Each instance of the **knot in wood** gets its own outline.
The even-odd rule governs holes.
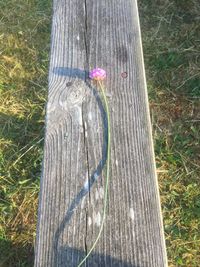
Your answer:
[[[79,106],[81,105],[83,101],[86,94],[86,85],[84,81],[76,80],[69,86],[66,86],[65,90],[61,93],[59,101],[61,106],[66,110],[68,110],[68,111],[74,107]]]

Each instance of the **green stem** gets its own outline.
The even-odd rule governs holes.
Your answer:
[[[111,137],[110,130],[110,115],[109,110],[108,103],[104,90],[102,83],[99,81],[98,81],[102,92],[103,100],[104,100],[107,117],[108,129],[108,136],[107,155],[107,160],[106,177],[106,181],[104,195],[104,199],[103,216],[102,221],[98,235],[96,239],[91,248],[87,254],[83,259],[78,265],[77,267],[80,267],[86,260],[94,249],[101,235],[103,229],[104,223],[106,216],[107,205],[108,193],[109,178],[110,162],[110,135]]]

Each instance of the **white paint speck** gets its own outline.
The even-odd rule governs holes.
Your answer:
[[[96,172],[94,175],[94,180],[97,180],[98,176],[98,174]]]
[[[87,179],[84,184],[84,189],[88,191],[89,189],[89,184]]]
[[[112,96],[112,94],[108,92],[106,92],[106,96],[109,98],[113,97]]]
[[[98,188],[95,192],[95,199],[98,200],[99,199],[99,195]]]
[[[115,161],[116,166],[118,166],[118,160]]]
[[[81,202],[81,209],[84,209],[85,199],[84,197]]]
[[[99,227],[101,224],[101,216],[99,211],[96,215],[95,211],[93,214],[93,220],[95,224]]]
[[[88,225],[89,227],[92,223],[92,221],[91,217],[88,217]]]
[[[83,123],[82,116],[82,112],[81,107],[77,106],[77,112],[76,110],[77,120],[78,122],[81,127],[82,127]]]
[[[88,114],[88,118],[91,122],[92,120],[92,112],[89,112]]]
[[[129,215],[132,220],[134,220],[135,216],[133,208],[130,208],[130,211]]]
[[[99,197],[103,199],[104,197],[104,189],[101,187],[99,190]]]
[[[78,42],[80,39],[79,34],[77,37]]]

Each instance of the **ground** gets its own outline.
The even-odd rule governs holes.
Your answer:
[[[166,240],[169,263],[170,267],[180,266],[195,267],[200,266],[200,158],[199,154],[200,118],[200,74],[199,70],[200,62],[200,6],[197,0],[139,0],[139,7],[147,81],[154,141]],[[1,210],[0,225],[0,266],[5,267],[30,267],[33,263],[33,251],[35,236],[39,183],[41,168],[44,131],[45,103],[47,92],[47,78],[49,58],[51,14],[51,5],[49,0],[0,0],[0,125],[0,206]]]

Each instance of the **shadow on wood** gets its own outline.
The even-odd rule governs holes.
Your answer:
[[[56,67],[53,69],[53,73],[60,76],[65,76],[75,78],[79,78],[85,80],[89,77],[89,72],[78,69],[73,68],[75,69],[64,67]]]
[[[103,125],[103,141],[104,139],[102,150],[102,157],[98,164],[95,171],[94,170],[87,182],[81,189],[74,199],[72,200],[70,205],[67,211],[65,216],[57,229],[55,234],[53,248],[55,259],[55,262],[59,258],[62,258],[62,255],[58,255],[57,248],[58,248],[59,240],[63,232],[69,223],[72,217],[74,212],[83,199],[90,191],[92,187],[95,182],[99,177],[103,169],[107,159],[108,134],[108,122],[107,115],[105,111],[100,97],[97,90],[93,87],[86,80],[86,84],[89,90],[91,90],[94,96],[100,111],[101,116]],[[54,73],[58,75],[64,76],[68,76],[74,78],[80,78],[78,79],[87,80],[89,72],[76,69],[58,67],[54,69]],[[65,248],[67,249],[61,249],[64,253],[66,259],[70,267],[73,261],[74,262],[73,258],[73,254],[77,252],[76,250]],[[80,259],[84,256],[84,252],[78,252],[80,255],[75,258]],[[97,266],[105,266],[100,263],[97,263],[102,265],[95,265]],[[78,262],[73,264],[72,266],[76,266]],[[72,259],[70,259],[69,255],[72,255]],[[54,262],[54,266],[55,266],[58,263]],[[102,255],[104,261],[107,262],[103,257]],[[60,253],[63,254],[63,252]]]
[[[60,266],[64,266],[77,267],[80,262],[84,257],[87,254],[83,251],[79,250],[75,248],[65,247],[61,246],[58,250],[55,259],[53,267]],[[144,266],[135,265],[119,260],[108,255],[96,253],[92,253],[87,260],[87,263],[82,266],[95,267],[144,267]]]

